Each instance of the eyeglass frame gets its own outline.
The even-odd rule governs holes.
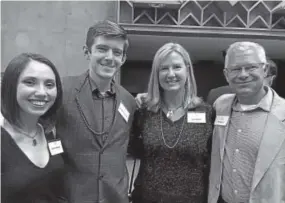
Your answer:
[[[233,68],[225,68],[224,71],[228,74],[232,76],[236,76],[240,74],[242,71],[243,70],[247,73],[251,73],[257,70],[262,67],[263,68],[264,68],[269,64],[267,63],[257,63],[255,64],[248,64],[241,66],[237,66]],[[236,72],[234,74],[234,71],[238,71]],[[259,66],[262,65],[264,66]]]

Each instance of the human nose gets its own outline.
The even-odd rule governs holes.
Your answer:
[[[245,78],[248,77],[249,74],[247,70],[243,67],[242,67],[240,71],[239,75],[241,78]]]
[[[47,94],[47,92],[44,84],[39,84],[36,89],[36,91],[35,95],[39,97],[45,97]]]
[[[107,51],[106,54],[106,59],[111,59],[112,60],[114,56],[113,51],[111,49]]]
[[[111,66],[115,65],[114,64],[114,55],[112,50],[111,49],[107,51],[106,54],[105,58],[104,59],[106,63],[107,64]]]
[[[171,68],[169,68],[168,73],[168,75],[166,76],[170,77],[174,77],[175,75],[174,70]]]

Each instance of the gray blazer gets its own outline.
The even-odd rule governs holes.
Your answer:
[[[285,203],[285,100],[277,95],[277,93],[273,91],[273,99],[271,108],[261,142],[255,167],[252,183],[249,203]],[[220,194],[223,160],[225,144],[228,130],[228,122],[226,126],[221,126],[215,125],[213,136],[212,147],[211,160],[210,179],[208,199],[208,203],[216,203]],[[231,107],[235,97],[235,94],[226,94],[217,99],[214,105],[216,111],[216,115],[230,116],[231,112]]]
[[[67,172],[65,176],[65,192],[69,203],[92,203],[96,202],[105,203],[128,203],[127,191],[128,187],[128,174],[126,166],[126,159],[127,147],[129,140],[129,131],[131,126],[136,105],[135,101],[131,94],[127,92],[124,88],[119,85],[115,84],[116,98],[117,102],[114,125],[107,136],[106,142],[102,143],[101,139],[96,139],[96,136],[101,136],[94,133],[94,119],[93,115],[97,113],[93,102],[92,95],[88,81],[88,72],[80,76],[68,77],[63,79],[63,84],[64,94],[63,105],[58,114],[57,125],[57,133],[62,141],[65,153],[64,158]],[[128,121],[127,123],[118,111],[118,105],[122,102],[130,114]]]

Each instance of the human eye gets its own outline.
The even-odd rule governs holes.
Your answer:
[[[179,65],[174,65],[173,68],[177,70],[181,69],[181,66]]]
[[[238,67],[234,67],[234,68],[229,69],[229,73],[235,73],[233,74],[238,73],[241,71],[241,68]]]
[[[113,52],[115,56],[121,56],[123,53],[123,51],[119,50],[114,50]]]
[[[22,83],[28,86],[32,86],[35,85],[36,82],[35,79],[29,78],[28,79],[24,79]]]
[[[50,89],[54,87],[55,87],[56,83],[55,85],[55,81],[47,81],[45,84],[46,87]]]
[[[168,69],[168,67],[166,66],[161,66],[160,71],[167,71]]]
[[[103,53],[108,51],[108,47],[104,46],[98,46],[96,47],[98,51]]]
[[[245,68],[247,71],[253,71],[257,69],[259,67],[255,65],[251,65]]]

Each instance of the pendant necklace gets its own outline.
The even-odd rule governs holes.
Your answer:
[[[171,149],[175,147],[178,144],[182,134],[184,127],[186,115],[183,116],[183,122],[180,129],[177,140],[175,142],[171,147],[168,143],[167,145],[164,135],[163,128],[163,121],[162,110],[161,108],[160,115],[160,119],[161,123],[160,121],[161,135],[165,146],[166,146]]]
[[[13,126],[14,130],[15,129],[20,133],[31,139],[32,139],[32,146],[34,146],[34,147],[38,144],[36,138],[38,134],[39,129],[37,125],[37,129],[33,136],[29,136],[31,135],[27,133],[22,130],[18,127],[17,126]]]
[[[174,115],[175,112],[181,108],[181,106],[177,107],[178,108],[170,109],[166,108],[166,107],[167,106],[163,105],[166,111],[167,111],[166,116],[168,119],[171,119]]]

